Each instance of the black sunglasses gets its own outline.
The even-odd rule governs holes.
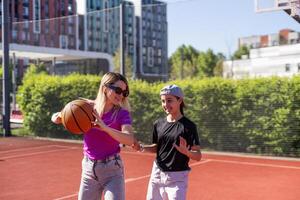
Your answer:
[[[111,85],[106,85],[108,88],[112,89],[115,93],[119,95],[122,94],[123,96],[124,97],[125,97],[129,96],[129,92],[126,88],[126,90],[123,90],[119,87]]]

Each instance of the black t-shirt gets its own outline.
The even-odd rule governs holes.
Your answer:
[[[157,120],[154,124],[153,133],[153,143],[157,145],[157,149],[156,162],[159,168],[163,171],[179,171],[190,170],[189,165],[188,167],[189,157],[179,152],[173,145],[175,143],[179,146],[179,136],[183,137],[187,141],[187,145],[191,147],[191,146],[200,145],[197,129],[196,125],[191,121],[187,118],[183,116],[182,118],[175,122],[168,122],[166,118],[162,118]]]

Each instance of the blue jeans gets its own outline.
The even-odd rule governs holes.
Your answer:
[[[125,200],[125,190],[124,171],[123,162],[119,156],[111,157],[105,160],[98,160],[94,161],[85,156],[82,161],[82,174],[80,188],[78,196],[78,200],[100,200],[103,194],[104,200]]]

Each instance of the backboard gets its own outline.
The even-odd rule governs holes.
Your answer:
[[[299,15],[300,7],[300,0],[255,0],[255,12],[265,12],[281,10],[288,10],[290,11],[292,16],[297,15]]]
[[[259,13],[266,12],[277,11],[282,10],[284,11],[300,23],[300,0],[254,0],[255,2],[255,12]]]

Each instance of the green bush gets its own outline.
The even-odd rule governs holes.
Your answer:
[[[93,76],[73,74],[64,78],[56,76],[50,76],[43,74],[36,74],[24,79],[23,84],[18,91],[17,100],[24,115],[24,124],[26,128],[37,136],[54,137],[73,137],[77,138],[77,136],[66,133],[62,126],[55,126],[50,120],[53,113],[59,111],[69,102],[79,97],[90,98],[95,98],[99,83],[99,78]]]
[[[234,151],[277,155],[300,156],[300,76],[289,79],[285,78],[268,78],[248,79],[236,81],[217,78],[199,80],[193,79],[160,83],[149,83],[138,80],[129,82],[130,90],[129,100],[132,108],[133,128],[138,139],[149,144],[152,139],[152,124],[158,118],[164,116],[159,97],[159,91],[166,84],[175,83],[183,88],[185,95],[185,115],[196,123],[203,148],[224,151]],[[33,73],[24,79],[23,84],[18,91],[18,102],[25,117],[24,122],[25,127],[36,135],[48,137],[57,137],[80,138],[65,131],[63,127],[52,124],[50,118],[53,113],[61,110],[68,102],[81,97],[95,99],[101,78],[97,76],[73,74],[65,77],[51,76],[37,73]]]

